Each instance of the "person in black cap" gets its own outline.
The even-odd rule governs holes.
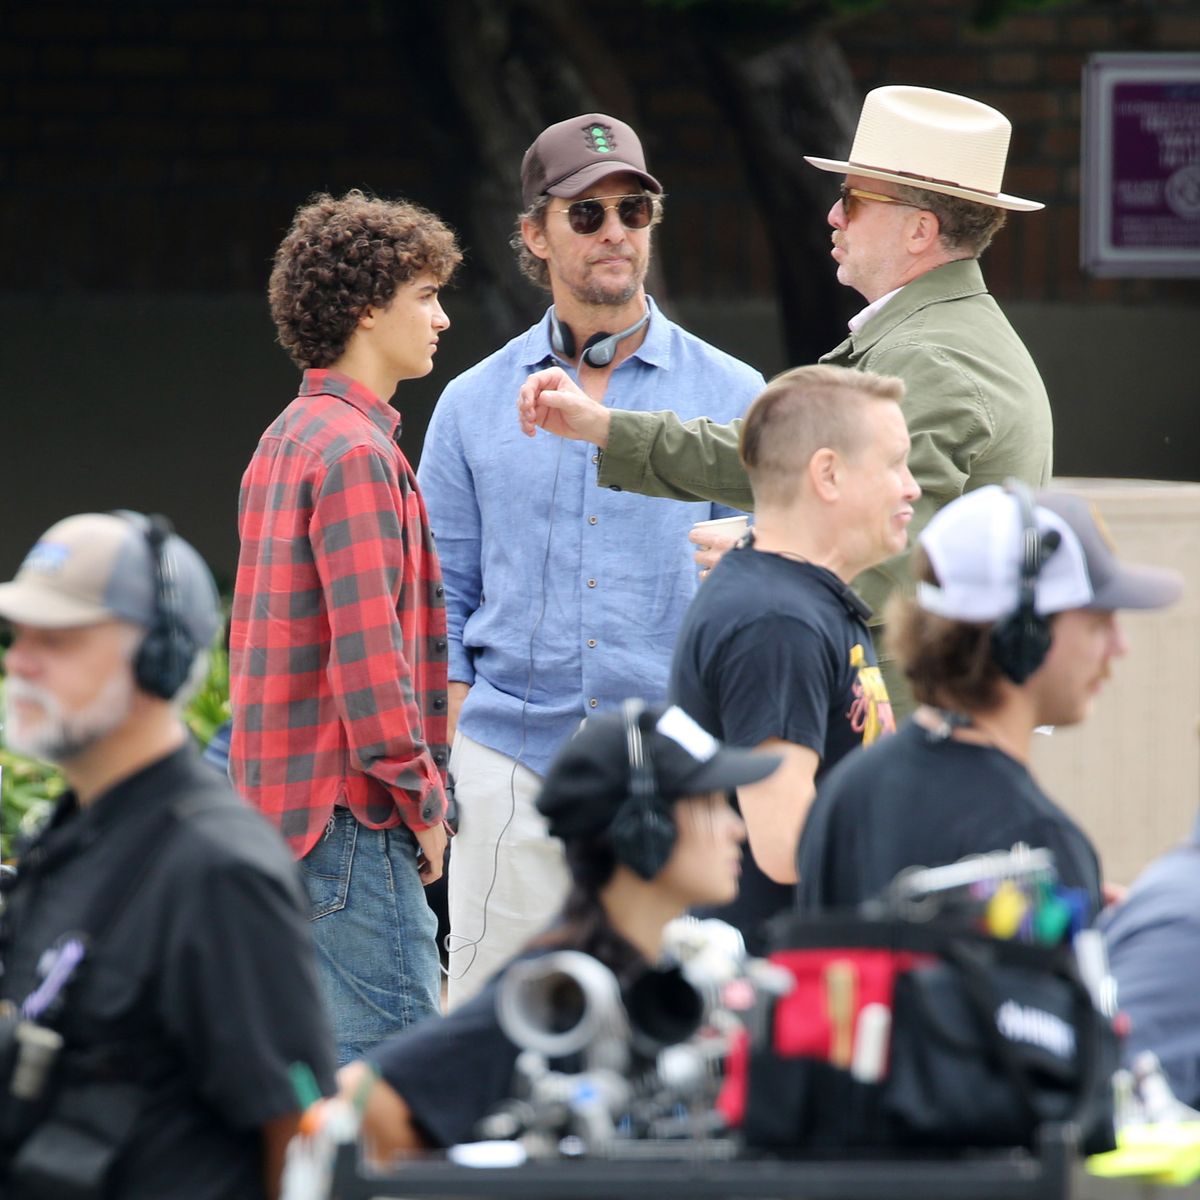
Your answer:
[[[1183,582],[1175,571],[1123,563],[1117,558],[1099,512],[1079,497],[1048,491],[1033,494],[1012,480],[968,493],[937,513],[920,535],[915,560],[916,596],[895,596],[887,616],[894,649],[921,706],[894,736],[844,757],[819,787],[802,833],[798,861],[800,903],[804,908],[847,908],[877,896],[907,867],[947,865],[965,856],[1009,849],[1018,842],[1051,850],[1062,884],[1086,892],[1093,917],[1104,902],[1099,860],[1085,832],[1041,790],[1028,765],[1034,733],[1039,726],[1077,724],[1086,718],[1127,645],[1116,610],[1165,608],[1179,597]]]
[[[659,958],[663,926],[692,906],[728,902],[737,891],[744,826],[727,799],[732,788],[767,777],[781,763],[779,756],[729,748],[716,741],[678,708],[648,707],[629,700],[622,711],[592,717],[563,747],[552,764],[537,802],[553,836],[563,840],[572,884],[559,920],[526,948],[521,957],[563,949],[583,951],[607,966],[624,985]],[[364,1135],[373,1154],[382,1157],[403,1148],[442,1147],[470,1139],[478,1121],[510,1095],[518,1049],[500,1029],[495,998],[506,967],[481,992],[443,1019],[433,1018],[396,1037],[340,1071],[341,1095],[362,1108]]]
[[[7,1200],[60,1200],[64,1197],[187,1197],[191,1200],[257,1200],[276,1195],[285,1148],[303,1107],[293,1085],[293,1067],[302,1063],[314,1088],[333,1089],[333,1045],[320,993],[305,896],[281,838],[197,757],[179,712],[202,672],[220,618],[216,588],[201,556],[160,518],[90,512],[61,520],[40,538],[11,582],[0,584],[0,616],[11,623],[13,639],[5,660],[5,742],[10,749],[58,765],[68,785],[45,828],[19,856],[16,882],[5,881],[0,928],[0,1194]]]
[[[535,932],[561,901],[569,882],[560,846],[547,836],[533,803],[555,751],[584,718],[615,707],[632,692],[652,701],[665,701],[672,643],[697,583],[687,541],[693,523],[734,514],[707,501],[673,506],[589,488],[595,455],[588,446],[527,442],[512,427],[511,401],[531,370],[554,365],[606,406],[641,411],[671,409],[683,420],[718,410],[726,421],[741,414],[763,385],[761,374],[671,322],[646,293],[645,280],[663,200],[661,182],[649,172],[638,133],[615,116],[592,112],[555,123],[538,135],[524,156],[520,178],[523,206],[514,243],[523,272],[553,299],[542,320],[447,385],[429,423],[418,473],[445,578],[451,758],[460,822],[449,867],[450,953],[448,996],[451,1007],[466,999]]]

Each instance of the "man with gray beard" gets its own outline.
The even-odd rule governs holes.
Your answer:
[[[226,780],[199,761],[180,713],[220,623],[216,588],[200,556],[160,518],[96,513],[69,517],[51,528],[30,551],[13,581],[0,586],[0,617],[11,623],[12,641],[5,657],[5,741],[9,749],[58,765],[69,787],[5,884],[0,917],[0,1193],[8,1200],[101,1195],[131,1199],[186,1195],[196,1200],[257,1200],[276,1195],[284,1149],[299,1120],[291,1070],[303,1063],[321,1089],[332,1085],[332,1046],[322,1008],[303,895],[290,856],[274,831],[232,792]]]
[[[559,843],[550,839],[533,802],[554,753],[584,718],[637,694],[652,702],[664,699],[673,641],[697,582],[686,539],[694,523],[734,512],[706,501],[672,505],[593,488],[595,453],[589,446],[523,438],[511,418],[512,397],[531,372],[552,365],[605,406],[645,412],[669,408],[683,420],[718,410],[726,421],[741,414],[763,385],[758,372],[701,341],[668,319],[644,292],[653,228],[661,218],[662,186],[649,171],[635,130],[614,117],[592,112],[544,129],[525,154],[520,172],[524,206],[513,241],[523,271],[553,298],[544,319],[448,385],[429,425],[418,473],[443,569],[448,633],[450,768],[456,782],[461,828],[452,845],[449,878],[451,941],[449,998],[452,1006],[467,998],[543,926],[565,897],[568,877]]]

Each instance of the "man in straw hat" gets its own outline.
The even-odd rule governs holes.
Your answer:
[[[891,86],[873,90],[866,99],[849,159],[807,158],[817,168],[846,176],[840,195],[828,214],[839,281],[861,293],[868,305],[850,322],[849,337],[820,361],[900,377],[907,386],[905,413],[912,440],[910,466],[923,492],[912,526],[915,534],[942,505],[965,491],[1012,476],[1038,486],[1051,475],[1052,423],[1045,388],[1030,355],[986,289],[977,260],[1011,210],[1030,211],[1043,206],[1000,191],[1011,127],[997,110],[963,96],[919,87]],[[552,369],[534,374],[520,392],[522,426],[531,436],[537,427],[602,446],[600,485],[677,498],[708,498],[750,510],[753,499],[737,453],[740,421],[721,426],[706,420],[683,423],[670,413],[619,413],[588,402],[562,373]],[[903,554],[860,576],[855,584],[876,610],[897,582],[908,577]],[[904,695],[890,671],[887,680],[894,700]]]

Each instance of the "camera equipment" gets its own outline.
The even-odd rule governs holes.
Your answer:
[[[614,973],[590,956],[576,951],[566,950],[515,964],[506,974],[497,994],[497,1015],[501,1028],[515,1045],[550,1059],[583,1055],[589,1069],[606,1068],[621,1071],[628,1065],[630,1036],[628,1021]]]
[[[727,1157],[732,1144],[715,1136],[725,1131],[714,1110],[721,1065],[740,1022],[720,1007],[718,986],[696,988],[684,968],[647,969],[622,991],[611,971],[592,957],[575,951],[559,951],[513,966],[497,992],[497,1013],[502,1029],[519,1048],[513,1098],[483,1120],[477,1132],[484,1138],[520,1138],[532,1157],[553,1157],[566,1152],[609,1157],[662,1157],[678,1152],[680,1138],[700,1140],[704,1157]],[[718,967],[709,981],[728,972]]]

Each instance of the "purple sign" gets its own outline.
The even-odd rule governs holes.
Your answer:
[[[1102,275],[1200,275],[1200,55],[1130,55],[1093,55],[1085,75],[1083,264],[1087,268]]]

